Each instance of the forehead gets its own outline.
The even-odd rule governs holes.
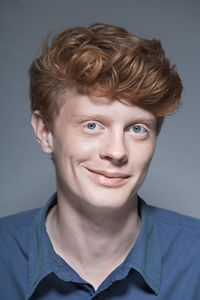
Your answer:
[[[120,100],[115,100],[105,97],[98,97],[87,94],[81,94],[75,90],[71,90],[62,96],[63,104],[58,115],[57,119],[67,119],[76,118],[84,116],[92,117],[97,115],[106,117],[114,120],[118,119],[119,120],[137,120],[135,119],[144,120],[156,121],[156,117],[149,111],[139,107],[128,101],[122,99]]]

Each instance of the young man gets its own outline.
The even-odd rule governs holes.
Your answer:
[[[138,299],[191,299],[200,299],[200,221],[148,205],[136,194],[146,175],[154,152],[157,136],[161,128],[164,117],[178,107],[182,89],[181,81],[177,73],[166,58],[158,40],[146,40],[129,33],[125,29],[105,24],[94,24],[87,28],[82,27],[69,29],[55,36],[50,44],[44,42],[42,55],[34,60],[30,69],[30,95],[33,113],[32,124],[36,138],[44,152],[50,154],[55,165],[57,186],[57,192],[48,202],[45,207],[4,218],[0,223],[0,270],[1,278],[0,295],[1,299]]]

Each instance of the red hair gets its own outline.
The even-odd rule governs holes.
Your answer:
[[[30,94],[32,111],[39,109],[44,120],[51,126],[61,107],[62,103],[60,95],[69,88],[72,84],[85,90],[92,95],[109,97],[115,99],[121,99],[128,100],[141,107],[150,111],[158,117],[159,128],[161,126],[164,116],[174,111],[179,105],[182,89],[181,79],[175,69],[175,66],[171,66],[169,60],[166,58],[160,41],[155,39],[151,40],[143,39],[129,32],[123,28],[101,23],[96,23],[87,28],[83,27],[77,27],[66,30],[54,36],[49,46],[49,35],[44,41],[42,54],[33,61],[29,71],[30,77]]]

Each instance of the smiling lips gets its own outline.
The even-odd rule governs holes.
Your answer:
[[[130,175],[120,173],[116,172],[108,172],[100,170],[96,170],[88,169],[87,167],[87,169],[90,173],[92,177],[98,184],[109,187],[114,187],[119,186],[126,181],[126,179],[130,177]]]

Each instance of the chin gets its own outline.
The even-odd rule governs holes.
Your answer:
[[[90,196],[85,197],[85,201],[90,205],[94,207],[111,208],[118,208],[122,207],[130,201],[130,200],[133,201],[135,193],[132,192],[126,193],[123,191],[121,192],[117,191],[113,191],[109,190],[111,191],[107,191],[107,193],[97,193],[99,192],[94,193]]]

